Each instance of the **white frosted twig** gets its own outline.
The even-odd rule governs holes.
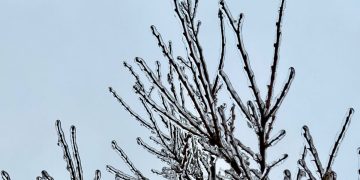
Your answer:
[[[303,126],[303,131],[304,129],[303,135],[309,147],[309,149],[314,159],[314,162],[316,166],[317,170],[318,174],[319,172],[320,177],[323,177],[324,171],[323,167],[318,154],[317,150],[315,146],[311,135],[307,126]]]
[[[227,88],[230,94],[237,104],[241,110],[248,120],[251,120],[250,114],[247,109],[246,107],[237,93],[233,87],[231,82],[226,74],[223,70],[219,70],[221,71],[219,72],[226,85]]]
[[[350,124],[352,115],[353,115],[354,111],[354,109],[352,108],[350,108],[347,116],[339,134],[335,142],[334,143],[332,150],[329,156],[328,164],[327,165],[325,173],[326,172],[330,172],[331,170],[332,165],[334,161],[338,151],[341,143],[345,136],[345,134]]]
[[[177,109],[180,113],[182,115],[189,121],[192,126],[201,132],[201,129],[196,125],[194,121],[197,121],[191,113],[185,109],[183,109],[181,105],[172,97],[168,91],[155,76],[148,66],[146,64],[144,60],[138,57],[134,59],[144,72],[146,72],[149,77],[152,81],[165,96]],[[198,102],[195,97],[192,96],[193,92],[189,92],[189,94],[192,98],[197,110],[203,121],[204,122],[206,118],[205,117],[204,113],[202,111]],[[209,128],[208,126],[205,127]],[[177,72],[178,74],[180,73],[178,72]],[[188,91],[190,90],[188,89],[187,89]]]
[[[58,135],[58,145],[62,147],[64,156],[63,157],[67,164],[66,169],[69,171],[71,180],[76,180],[76,170],[73,163],[71,156],[71,155],[68,144],[67,144],[64,133],[61,126],[61,122],[62,121],[58,120],[56,122],[56,128]]]
[[[301,180],[302,177],[306,176],[306,172],[302,169],[299,167],[298,170],[296,177],[296,180]],[[300,158],[301,161],[305,161],[305,160],[307,153],[307,148],[308,147],[304,146],[301,156],[301,160]]]
[[[114,92],[113,87],[109,87],[109,90],[110,92],[116,99],[125,109],[128,112],[133,116],[134,116],[136,120],[138,120],[141,124],[142,125],[147,128],[150,129],[152,129],[151,125],[142,118],[129,107],[120,96],[119,97],[115,90]]]
[[[284,175],[284,180],[291,180],[292,178],[291,177],[291,173],[287,168],[286,171],[285,169],[283,173]]]
[[[37,179],[44,180],[54,180],[54,178],[49,175],[47,171],[43,170],[41,173],[41,177],[39,176],[38,175]]]
[[[147,178],[143,176],[141,172],[137,169],[127,156],[123,150],[118,146],[115,140],[113,140],[112,143],[112,147],[120,156],[129,167],[132,172],[137,176],[142,179],[147,179]]]
[[[272,168],[278,165],[284,161],[286,158],[287,160],[288,154],[283,154],[280,158],[270,163],[266,168],[263,174],[261,179],[265,179],[263,178],[267,179],[265,178],[269,176],[268,175]]]
[[[151,26],[151,29],[153,34],[156,38],[158,42],[158,44],[161,48],[164,54],[168,59],[170,64],[175,68],[177,75],[178,75],[180,80],[184,85],[195,107],[195,108],[199,115],[207,131],[208,135],[212,135],[212,131],[209,126],[206,116],[202,110],[200,104],[195,96],[195,92],[190,88],[190,85],[179,66],[174,60],[172,56],[170,55],[166,46],[164,43],[160,34],[157,30],[155,26]],[[143,60],[142,59],[136,58],[136,59],[144,68],[146,67]],[[213,101],[209,101],[210,110],[211,109],[213,109],[214,103],[210,103]],[[206,96],[205,94],[206,98],[210,98],[206,88],[204,88],[205,91],[207,95]],[[165,90],[167,89],[162,89],[160,88],[161,91]],[[175,106],[177,102],[174,102]],[[153,82],[156,83],[156,80]],[[209,90],[209,86],[207,86],[208,88]],[[202,77],[201,75],[198,76]],[[164,95],[168,96],[167,94]]]
[[[140,91],[135,92],[138,93],[145,101],[148,104],[162,115],[166,117],[173,122],[174,122],[174,125],[176,125],[189,132],[195,135],[200,137],[203,135],[205,135],[199,126],[194,126],[196,127],[191,126],[187,126],[189,125],[183,123],[172,114],[170,113],[166,110],[162,108],[157,104],[149,97],[142,92]],[[197,131],[200,130],[200,132]]]
[[[280,94],[276,100],[275,103],[267,115],[267,117],[269,117],[273,116],[280,107],[280,106],[287,94],[290,88],[292,82],[295,76],[295,69],[292,67],[290,67],[290,71],[287,82],[285,84]]]
[[[1,172],[1,176],[3,180],[11,180],[10,176],[9,175],[6,171],[2,170]]]
[[[259,89],[256,83],[255,76],[250,65],[249,58],[247,53],[244,47],[243,43],[241,25],[242,27],[243,14],[240,14],[238,21],[237,19],[238,24],[236,26],[234,20],[224,0],[220,0],[220,5],[222,9],[225,13],[234,32],[235,32],[237,41],[237,47],[240,52],[241,55],[243,60],[244,67],[243,67],[246,73],[251,85],[250,88],[252,90],[254,97],[255,95],[256,102],[262,115],[264,115],[264,103],[261,97]]]
[[[269,141],[267,146],[269,147],[274,145],[276,144],[283,139],[284,136],[285,138],[286,132],[285,130],[280,130],[282,131],[278,131],[280,132],[276,135]]]
[[[224,66],[225,54],[226,39],[225,34],[224,19],[223,14],[221,10],[219,10],[218,15],[220,21],[221,37],[221,48],[220,59],[218,67],[218,72],[223,69]],[[218,85],[220,79],[219,77],[219,73],[216,73],[216,76],[213,84],[212,91],[212,93],[213,97],[216,93],[218,88],[219,88]]]
[[[170,159],[171,157],[167,154],[164,153],[164,152],[156,150],[156,149],[147,144],[139,137],[137,138],[136,138],[138,145],[142,146],[145,149],[150,153],[156,156],[160,159],[164,161],[165,162],[171,163],[170,162],[169,158]]]
[[[265,108],[268,109],[269,109],[271,105],[271,101],[274,89],[275,80],[276,76],[277,67],[279,59],[279,53],[281,36],[282,32],[281,31],[281,26],[284,8],[285,8],[285,0],[281,0],[281,4],[279,10],[278,20],[276,23],[276,39],[274,45],[274,51],[273,64],[271,65],[271,69],[270,82],[268,86],[268,92],[265,104]]]
[[[126,180],[139,180],[138,178],[130,176],[131,175],[128,175],[125,173],[113,167],[114,166],[107,165],[106,167],[107,171],[115,175],[115,180],[119,179]]]
[[[304,161],[306,160],[301,159],[297,161],[299,162],[298,163],[304,170],[309,177],[310,180],[316,180],[316,179],[310,170],[307,166],[306,162]]]
[[[80,156],[78,148],[76,141],[76,130],[75,126],[71,126],[70,131],[71,143],[73,151],[73,156],[75,159],[75,166],[77,177],[78,180],[83,180],[83,172],[81,163]]]
[[[100,170],[96,170],[95,173],[95,175],[94,180],[100,180],[101,178],[101,171]]]

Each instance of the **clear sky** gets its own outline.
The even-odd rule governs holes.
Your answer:
[[[106,163],[127,170],[122,161],[111,148],[110,141],[115,139],[145,174],[150,174],[150,167],[160,168],[162,164],[136,144],[135,137],[140,136],[145,137],[149,133],[142,128],[124,111],[107,90],[107,86],[113,86],[129,104],[138,109],[139,104],[131,89],[132,79],[122,66],[122,61],[127,60],[132,63],[135,56],[141,56],[151,63],[155,60],[164,60],[149,29],[150,25],[155,24],[166,39],[171,39],[179,55],[183,52],[179,24],[174,15],[172,1],[167,0],[0,0],[0,168],[8,171],[14,179],[24,179],[35,178],[45,168],[55,179],[65,179],[69,177],[62,156],[62,150],[56,145],[57,137],[54,124],[56,119],[61,119],[68,138],[70,125],[76,125],[78,141],[86,179],[92,178],[96,168],[101,169],[104,179],[114,178],[105,170]],[[301,126],[305,124],[309,126],[324,164],[332,144],[349,107],[353,107],[357,110],[334,165],[340,179],[356,179],[357,161],[356,150],[360,143],[360,95],[359,63],[360,39],[360,2],[356,0],[287,0],[284,19],[277,87],[282,85],[290,66],[296,67],[296,76],[293,85],[278,114],[277,129],[287,129],[287,136],[269,155],[288,152],[291,157],[271,176],[278,180],[282,169],[287,168],[296,173],[296,161],[302,148]],[[251,63],[261,89],[265,90],[269,74],[275,36],[275,24],[279,1],[241,0],[226,0],[234,15],[244,11],[245,17],[243,28],[244,43],[250,57]],[[199,19],[204,20],[200,34],[209,67],[215,70],[220,50],[217,15],[218,1],[200,0]],[[227,25],[228,53],[224,69],[231,77],[239,91],[245,100],[250,97],[245,88],[246,83],[238,54],[233,48],[235,43],[232,33]],[[250,133],[244,133],[241,138],[246,142],[254,135]],[[239,124],[238,128],[246,128],[244,124]]]

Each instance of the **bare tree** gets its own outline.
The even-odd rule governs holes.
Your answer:
[[[286,134],[285,129],[273,134],[278,111],[289,90],[295,75],[294,67],[289,68],[289,74],[278,95],[274,98],[276,77],[279,60],[282,21],[285,4],[285,0],[281,0],[276,26],[276,36],[274,44],[274,53],[270,70],[269,83],[265,92],[260,92],[252,69],[250,60],[243,43],[242,35],[243,13],[234,18],[224,0],[219,0],[218,19],[220,23],[221,51],[216,73],[211,80],[203,49],[199,37],[201,22],[196,17],[199,0],[173,0],[175,13],[180,21],[186,52],[185,56],[176,56],[173,51],[171,41],[165,42],[155,26],[151,26],[151,30],[164,56],[167,71],[164,77],[161,62],[156,61],[156,68],[152,70],[142,58],[136,56],[135,61],[141,72],[147,77],[147,84],[141,75],[128,63],[124,61],[124,66],[135,79],[133,88],[145,111],[147,117],[142,117],[129,106],[116,92],[113,88],[109,87],[109,91],[117,100],[140,124],[151,132],[150,140],[158,146],[154,147],[139,137],[137,143],[159,159],[163,161],[166,165],[160,170],[151,169],[152,172],[166,179],[186,180],[199,179],[206,179],[267,180],[273,169],[287,158],[289,154],[269,154],[269,149],[283,139]],[[336,172],[332,169],[338,150],[350,123],[354,111],[351,107],[338,136],[334,143],[326,166],[323,166],[308,127],[303,126],[303,135],[306,143],[298,163],[299,167],[295,179],[306,179],[336,180]],[[249,90],[254,98],[245,102],[235,89],[223,68],[225,64],[225,51],[227,43],[225,33],[225,23],[226,19],[230,25],[230,29],[235,35],[237,50],[241,57],[243,68],[249,84]],[[83,174],[82,165],[76,140],[76,126],[70,126],[70,148],[67,142],[59,119],[56,123],[56,128],[58,135],[58,145],[63,149],[63,156],[71,180],[83,180]],[[128,174],[108,164],[106,170],[115,175],[115,179],[136,180],[149,180],[134,164],[119,145],[113,140],[112,147],[128,166],[132,173]],[[235,136],[235,131],[239,128],[235,125],[239,118],[238,113],[241,113],[249,127],[253,130],[258,147],[248,147],[240,138]],[[219,95],[220,91],[226,91],[232,99],[232,103],[222,102]],[[217,166],[220,160],[224,161],[230,166],[226,170],[217,172]],[[315,166],[315,174],[306,163],[307,152],[312,156],[311,160]],[[36,178],[40,180],[54,180],[45,170]],[[290,170],[283,170],[284,180],[291,180],[292,176]],[[9,173],[1,171],[2,180],[10,180]],[[94,179],[99,180],[101,176],[100,171],[96,170]]]
[[[218,19],[220,23],[221,49],[217,72],[211,81],[203,49],[199,40],[201,22],[196,17],[199,0],[174,0],[174,10],[181,24],[183,37],[187,54],[183,56],[176,56],[172,49],[171,40],[167,44],[155,26],[151,26],[151,30],[164,56],[168,73],[163,78],[160,62],[156,60],[156,69],[151,69],[142,58],[136,57],[135,62],[151,85],[146,87],[143,79],[130,64],[124,62],[125,67],[135,79],[134,91],[146,111],[148,117],[142,117],[129,107],[123,99],[110,86],[109,90],[122,106],[143,126],[150,130],[152,134],[149,138],[159,146],[155,148],[144,142],[141,138],[137,138],[138,144],[167,164],[162,170],[152,170],[152,172],[160,175],[167,179],[269,179],[269,175],[273,168],[285,160],[289,154],[275,155],[269,155],[268,150],[282,140],[287,131],[281,130],[274,134],[272,132],[278,111],[290,88],[291,83],[295,76],[295,70],[291,67],[287,78],[277,97],[274,99],[274,90],[280,50],[281,30],[285,1],[281,0],[276,26],[276,34],[273,59],[270,71],[270,82],[267,86],[266,97],[262,96],[255,78],[248,55],[244,46],[242,35],[243,13],[234,18],[227,6],[225,0],[219,1]],[[223,70],[225,59],[226,39],[224,22],[226,18],[230,26],[230,30],[235,34],[238,52],[241,56],[244,71],[250,84],[249,89],[255,99],[244,101],[233,87],[231,81]],[[350,121],[353,110],[352,108],[334,145],[325,170],[323,169],[307,126],[304,126],[304,136],[307,144],[304,148],[304,152],[299,162],[298,179],[305,177],[312,179],[316,179],[306,165],[305,160],[307,150],[313,155],[320,179],[336,179],[336,174],[331,168],[335,157]],[[258,148],[249,147],[234,135],[237,108],[243,114],[247,123],[253,130],[258,143]],[[107,166],[109,172],[121,179],[148,179],[137,169],[124,152],[114,141],[112,145],[132,171],[133,175],[129,175],[111,166]],[[233,101],[231,104],[221,103],[218,95],[222,87],[226,88]],[[230,167],[223,174],[216,172],[216,166],[219,159],[226,161]],[[291,174],[289,170],[284,170],[284,179],[291,179]]]

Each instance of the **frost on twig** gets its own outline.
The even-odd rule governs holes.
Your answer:
[[[244,14],[234,17],[224,0],[219,1],[218,17],[220,36],[220,54],[215,75],[212,80],[206,62],[210,62],[205,54],[199,36],[201,22],[196,17],[199,0],[173,0],[175,13],[180,23],[185,52],[183,55],[176,55],[173,42],[165,39],[154,24],[150,28],[153,36],[163,55],[163,61],[156,61],[154,69],[149,66],[148,60],[138,57],[134,58],[139,69],[134,68],[126,62],[123,64],[135,81],[133,86],[134,92],[138,97],[145,112],[145,117],[138,115],[110,86],[109,91],[132,116],[151,132],[150,140],[156,145],[153,146],[141,138],[137,138],[137,143],[149,152],[164,162],[165,166],[160,170],[152,170],[152,172],[167,179],[223,179],[227,178],[252,180],[256,179],[267,180],[275,166],[279,165],[287,159],[287,154],[279,155],[278,159],[270,159],[275,155],[268,155],[269,149],[273,147],[285,137],[287,131],[281,130],[274,135],[273,131],[277,117],[277,113],[289,91],[295,76],[295,69],[290,66],[288,76],[279,91],[275,93],[280,56],[280,48],[282,32],[282,23],[284,18],[285,0],[281,0],[275,25],[274,53],[271,62],[269,82],[265,92],[261,92],[251,65],[251,61],[244,44],[242,34],[242,26],[244,22]],[[298,162],[299,168],[295,178],[299,180],[305,176],[311,179],[316,179],[314,175],[318,174],[322,178],[335,178],[336,174],[330,170],[350,120],[351,111],[334,145],[326,168],[322,164],[307,126],[303,127],[305,139],[307,143],[301,158]],[[254,98],[246,99],[234,88],[233,83],[224,69],[227,43],[225,21],[230,25],[230,29],[235,35],[237,50],[241,57],[242,66],[249,84],[249,90]],[[241,141],[240,137],[235,136],[236,129],[235,122],[242,117],[253,131],[255,135],[258,147],[249,147]],[[118,147],[119,152],[134,174],[130,176],[109,165],[108,170],[123,179],[140,179],[144,176],[138,172],[122,150]],[[305,159],[307,150],[312,155],[316,168],[316,173],[312,172],[307,165]],[[215,171],[219,160],[224,160],[230,168],[219,173]],[[222,90],[226,91],[232,100],[231,106],[218,96]],[[288,180],[292,178],[289,170],[284,170],[284,179]],[[235,115],[238,107],[243,117]],[[165,77],[162,68],[168,67]],[[167,65],[162,67],[161,62]]]
[[[71,126],[70,130],[71,148],[73,152],[73,154],[71,155],[69,146],[68,146],[63,130],[61,126],[61,121],[57,120],[55,124],[58,136],[58,144],[61,148],[62,146],[63,153],[63,157],[66,162],[66,169],[69,171],[71,180],[82,180],[83,178],[83,174],[79,152],[76,140],[76,130],[75,126]],[[52,178],[46,171],[42,171],[42,175],[41,179],[52,179]],[[96,169],[96,175],[95,179],[100,179],[100,171]]]
[[[274,54],[270,80],[268,87],[267,98],[262,97],[250,64],[250,59],[242,42],[241,29],[243,14],[235,21],[224,0],[219,2],[218,18],[220,25],[220,39],[221,51],[216,73],[212,81],[206,64],[207,60],[199,38],[200,28],[201,23],[196,17],[199,0],[173,0],[175,13],[180,22],[186,54],[182,56],[175,56],[172,41],[164,40],[156,25],[151,26],[151,31],[164,57],[167,69],[166,80],[162,75],[160,60],[156,62],[156,68],[152,69],[144,58],[136,57],[134,62],[139,66],[138,71],[126,62],[123,64],[135,81],[133,88],[146,112],[146,117],[139,116],[110,86],[109,91],[130,114],[152,133],[150,138],[158,147],[154,147],[141,138],[136,139],[139,145],[163,161],[167,165],[160,171],[152,169],[152,172],[168,179],[174,178],[179,179],[202,179],[206,178],[213,179],[217,177],[216,166],[219,159],[223,160],[230,165],[230,169],[224,171],[225,174],[237,179],[268,179],[270,171],[277,165],[284,161],[289,156],[285,154],[271,163],[267,157],[267,150],[282,140],[286,133],[282,129],[276,136],[271,133],[276,118],[276,113],[290,88],[291,83],[295,74],[294,68],[290,68],[290,74],[277,99],[272,98],[275,85],[275,76],[279,58],[279,50],[281,35],[281,26],[285,1],[281,0],[278,17],[276,24],[276,34]],[[231,81],[224,71],[226,44],[225,24],[226,18],[236,36],[237,47],[241,55],[244,66],[244,70],[250,83],[249,89],[254,96],[254,100],[243,101],[240,94],[233,88]],[[254,131],[257,138],[259,147],[257,151],[245,145],[235,134],[236,107],[234,103],[239,107],[247,122]],[[133,176],[127,175],[112,167],[107,169],[122,178],[142,178],[134,169],[124,152],[121,149],[120,154],[133,171]],[[221,100],[218,95],[223,85],[225,87],[234,101],[228,110],[227,103],[220,104]],[[150,87],[145,86],[150,83]]]
[[[41,173],[41,176],[39,176],[35,179],[40,180],[54,180],[54,178],[49,175],[47,171],[43,170]]]
[[[3,180],[11,180],[10,176],[9,175],[6,171],[2,170],[1,172],[1,176]]]
[[[299,164],[301,168],[298,173],[298,179],[301,179],[299,177],[302,172],[300,171],[304,171],[307,176],[311,179],[315,179],[314,175],[312,174],[305,161],[306,151],[310,152],[313,158],[312,162],[313,161],[316,167],[316,171],[321,180],[335,180],[336,178],[336,173],[332,170],[332,166],[334,162],[341,143],[345,136],[347,130],[350,124],[352,115],[354,114],[354,109],[350,108],[348,112],[343,125],[335,141],[331,151],[329,155],[329,159],[328,160],[327,165],[325,168],[323,167],[317,151],[316,147],[314,143],[308,127],[306,126],[303,127],[303,135],[307,144],[304,150],[304,152],[301,159],[299,160]]]

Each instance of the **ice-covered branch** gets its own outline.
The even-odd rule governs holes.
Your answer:
[[[96,170],[95,173],[95,175],[94,180],[100,180],[101,178],[101,171],[100,170]]]
[[[291,177],[291,173],[287,168],[286,171],[285,169],[283,173],[284,175],[284,180],[291,180],[292,178]]]
[[[62,147],[64,156],[64,160],[65,160],[67,164],[66,169],[69,171],[71,180],[77,180],[76,171],[75,166],[74,168],[74,163],[72,159],[68,144],[67,144],[64,133],[61,126],[61,122],[62,121],[58,120],[56,122],[56,128],[58,135],[58,145]]]
[[[83,180],[83,171],[82,169],[80,157],[78,147],[76,141],[76,130],[75,126],[71,126],[70,130],[71,144],[73,152],[73,156],[75,160],[75,166],[77,177],[78,180]]]
[[[9,175],[6,171],[2,170],[1,172],[1,176],[3,180],[11,180],[10,176]]]
[[[264,114],[264,104],[260,94],[260,91],[257,85],[253,71],[250,65],[250,63],[248,55],[244,47],[242,36],[242,32],[241,27],[242,26],[243,14],[240,14],[238,21],[237,19],[238,24],[236,26],[235,24],[235,20],[233,19],[229,9],[228,8],[224,0],[220,0],[220,5],[222,9],[225,13],[233,30],[235,33],[237,41],[237,45],[238,49],[239,50],[243,60],[244,67],[243,67],[246,73],[251,85],[250,87],[256,100],[256,102],[258,106],[262,117]]]
[[[115,140],[113,141],[112,142],[112,147],[120,156],[133,173],[139,178],[143,180],[146,180],[149,179],[144,176],[142,174],[134,165],[130,160],[123,150],[118,146]],[[109,169],[114,169],[112,168],[111,168]],[[110,167],[109,165],[108,167]]]
[[[309,152],[310,150],[312,157],[313,155],[314,160],[313,160],[317,169],[318,174],[319,172],[320,177],[323,177],[324,171],[321,161],[318,154],[317,150],[315,146],[311,135],[308,127],[307,126],[303,126],[303,135],[309,147]]]
[[[345,136],[345,134],[350,124],[352,115],[354,114],[354,109],[352,108],[350,108],[347,116],[339,134],[335,142],[334,143],[332,150],[329,156],[328,164],[327,165],[325,173],[326,172],[330,172],[331,170],[331,168],[336,156],[339,149],[339,147],[341,143]]]
[[[43,170],[41,173],[41,176],[39,176],[35,179],[40,180],[54,180],[54,178],[49,175],[47,171]]]
[[[216,73],[216,76],[213,84],[212,91],[212,95],[214,96],[220,87],[218,84],[219,84],[220,77],[219,79],[219,73],[223,68],[224,67],[225,53],[226,40],[225,33],[224,21],[223,12],[220,10],[219,9],[218,16],[220,21],[221,37],[221,47],[220,60],[218,66],[218,73]]]
[[[276,76],[277,67],[279,59],[279,53],[281,36],[282,32],[281,31],[281,26],[283,17],[283,13],[285,5],[285,0],[281,0],[281,4],[279,10],[278,20],[276,23],[276,39],[274,45],[274,51],[273,64],[271,65],[271,69],[270,82],[268,86],[268,92],[266,100],[265,107],[267,110],[269,109],[271,105],[271,101],[274,89],[275,80]]]

